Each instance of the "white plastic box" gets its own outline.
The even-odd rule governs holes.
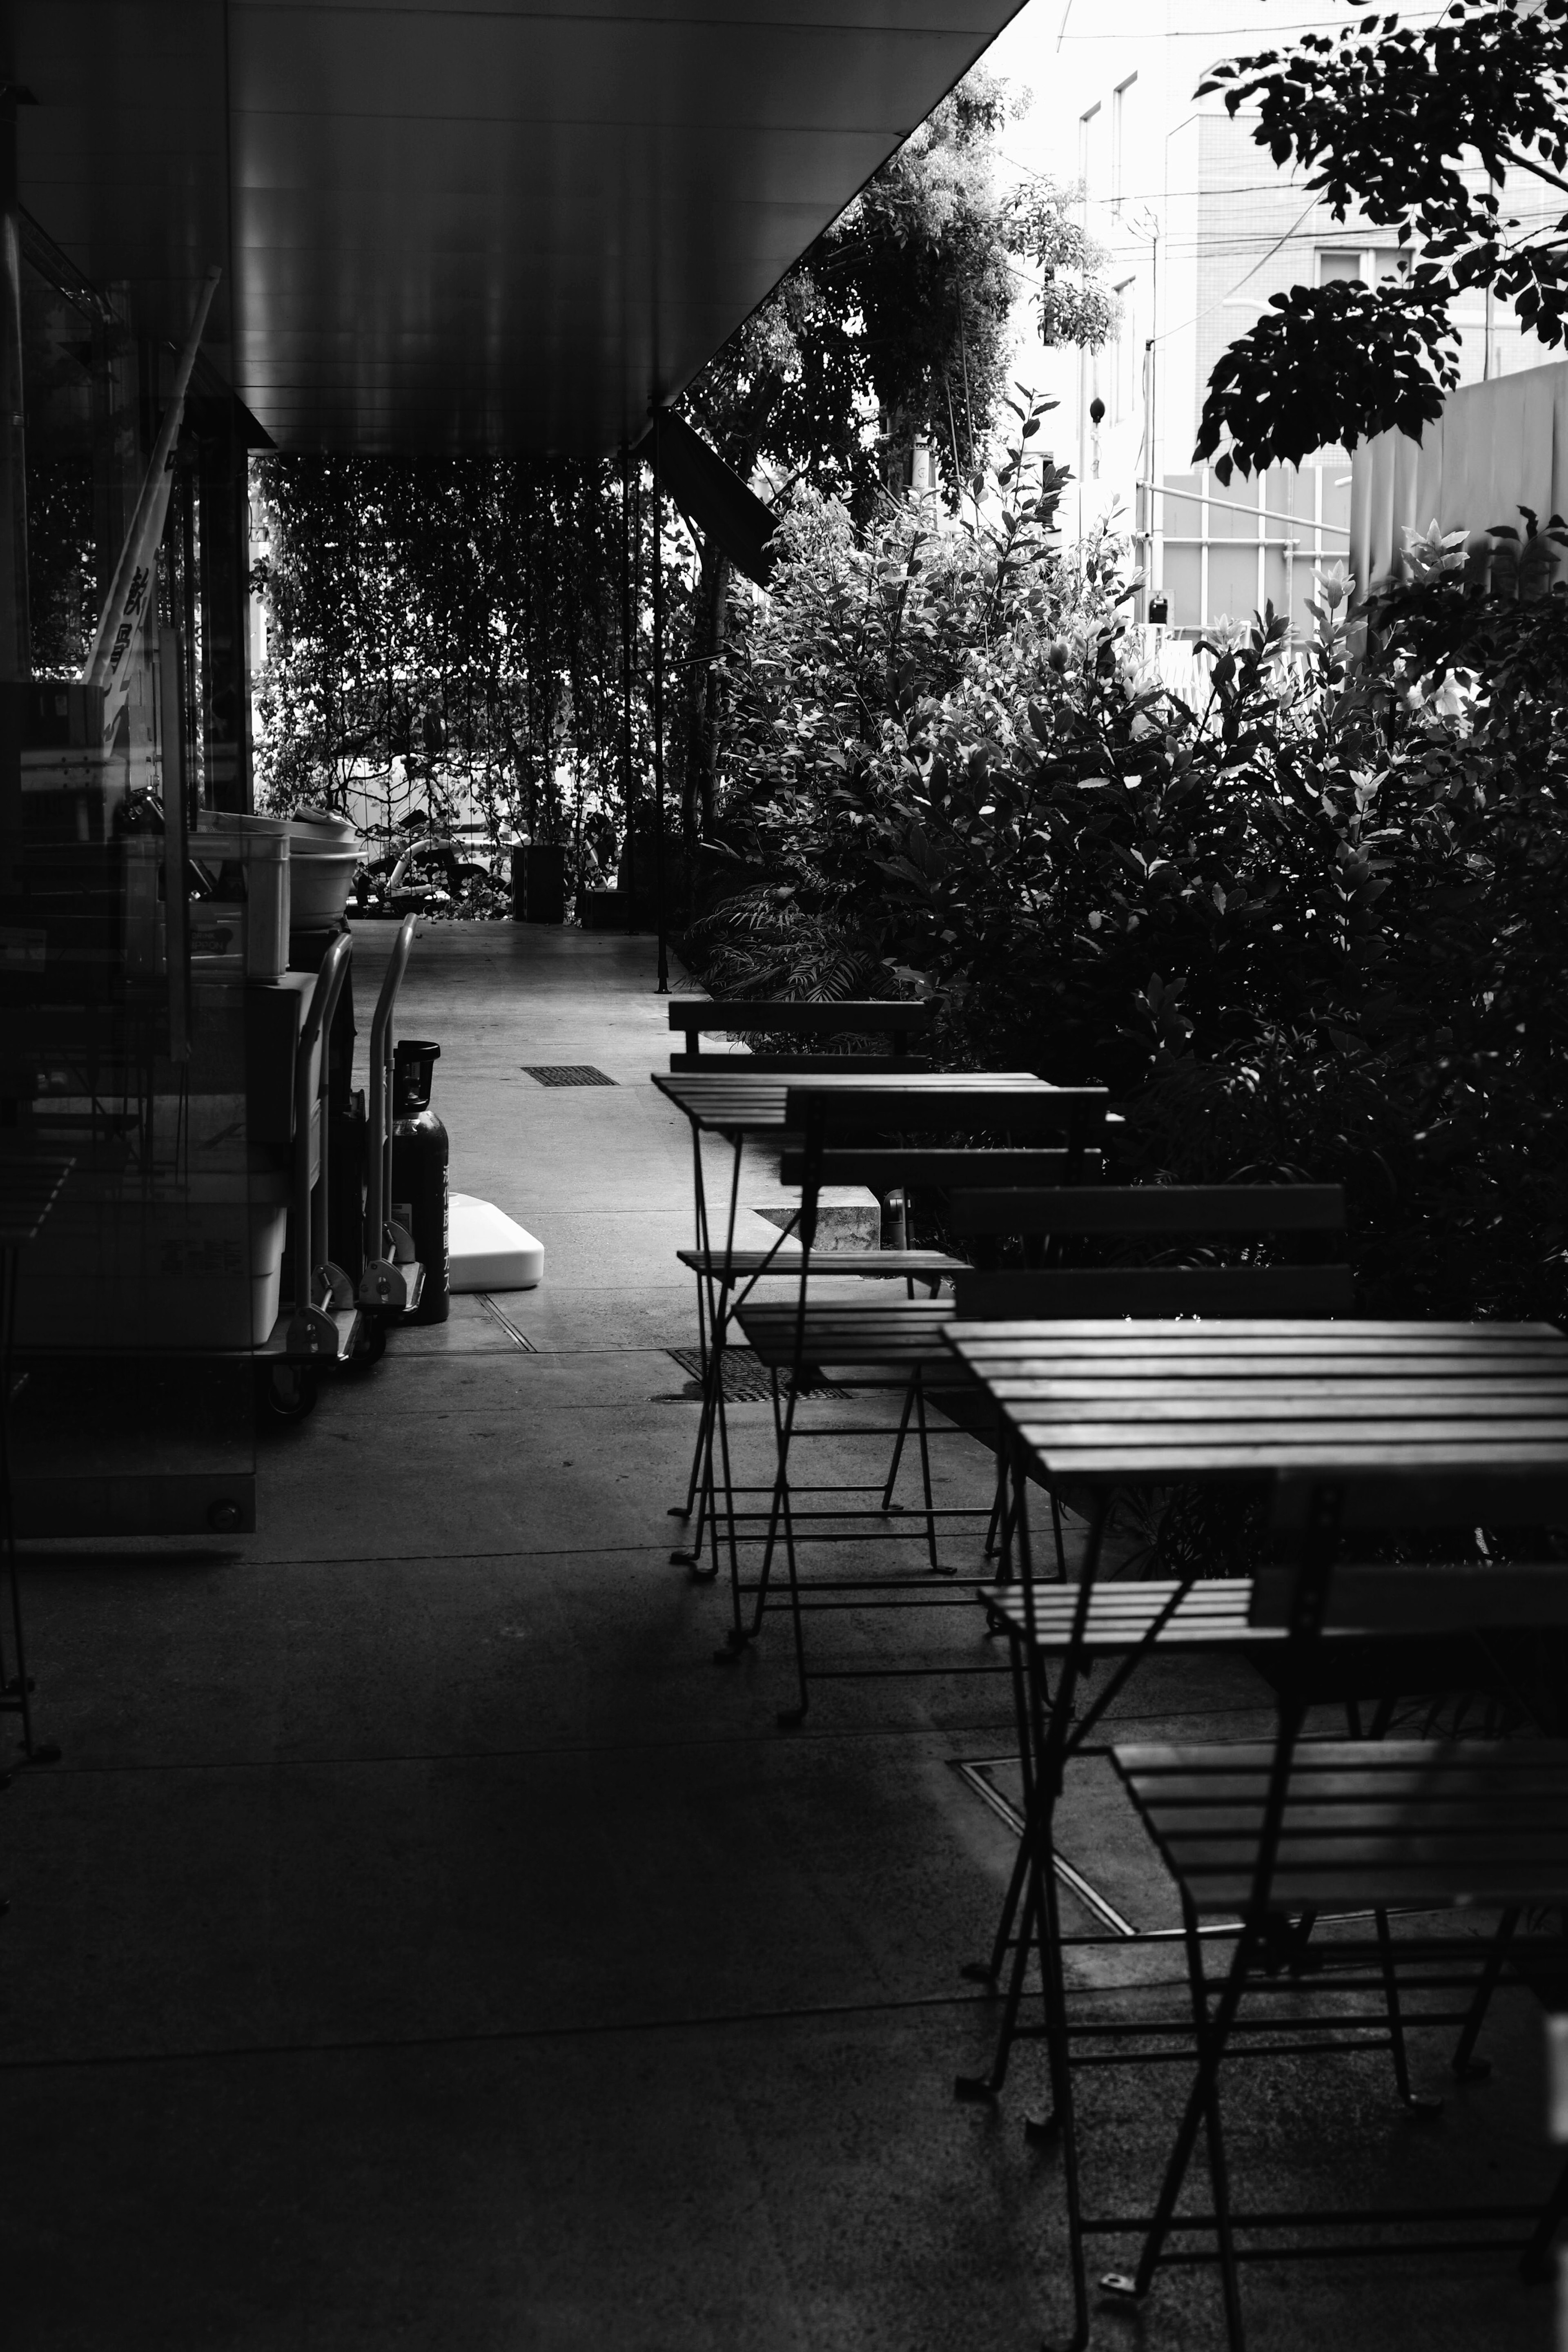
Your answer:
[[[452,1292],[500,1292],[535,1287],[543,1276],[544,1245],[493,1203],[455,1192],[449,1197],[449,1242],[450,1286]]]

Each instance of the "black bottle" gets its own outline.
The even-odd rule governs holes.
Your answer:
[[[442,1121],[429,1108],[434,1060],[439,1057],[440,1045],[427,1041],[402,1040],[394,1046],[392,1216],[410,1232],[424,1276],[420,1305],[408,1320],[422,1324],[444,1323],[450,1314],[450,1276],[448,1234],[448,1134]]]

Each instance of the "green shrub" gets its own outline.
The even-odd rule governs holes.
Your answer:
[[[1269,611],[1214,655],[1206,698],[1191,708],[1142,671],[1123,617],[1131,584],[1121,550],[1106,538],[1063,557],[1051,530],[1063,476],[1027,457],[1042,412],[1032,406],[999,473],[1000,513],[934,533],[913,505],[862,535],[831,502],[801,498],[787,520],[771,597],[737,629],[729,651],[722,845],[735,887],[693,930],[687,951],[726,993],[938,995],[941,1051],[956,1065],[1035,1068],[1056,1080],[1108,1082],[1128,1103],[1133,1171],[1185,1180],[1286,1171],[1348,1183],[1364,1302],[1371,1312],[1557,1314],[1565,1308],[1568,992],[1563,958],[1568,599],[1469,579],[1457,545],[1414,550],[1414,579],[1354,616],[1339,583],[1326,583],[1306,664],[1289,659],[1283,622]],[[1518,571],[1530,579],[1532,519]]]

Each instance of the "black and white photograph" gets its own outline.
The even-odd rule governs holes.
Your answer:
[[[0,2343],[20,2352],[1568,2352],[1568,0],[0,0]]]

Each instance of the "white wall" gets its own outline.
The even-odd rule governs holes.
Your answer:
[[[1254,0],[1031,0],[987,53],[986,65],[1034,95],[1032,108],[1003,139],[1009,172],[1087,184],[1086,225],[1111,254],[1111,281],[1126,286],[1122,349],[1088,355],[1041,350],[1032,320],[1020,310],[1018,375],[1061,396],[1054,453],[1082,478],[1063,513],[1068,530],[1119,510],[1129,529],[1140,522],[1135,482],[1188,469],[1208,375],[1224,347],[1249,329],[1276,290],[1318,278],[1325,249],[1392,247],[1394,236],[1354,220],[1340,226],[1253,142],[1245,121],[1231,121],[1218,96],[1196,101],[1194,88],[1218,60],[1288,43],[1310,25],[1336,29],[1351,20],[1321,1],[1280,14]],[[1540,364],[1545,354],[1506,309],[1474,296],[1457,310],[1465,384]],[[1562,199],[1533,182],[1506,191],[1521,219],[1554,216]],[[1096,449],[1086,410],[1096,392],[1108,404]],[[1337,483],[1350,469],[1343,451],[1324,453]],[[1435,4],[1409,12],[1413,24],[1437,17]],[[1152,392],[1144,346],[1153,340]]]

